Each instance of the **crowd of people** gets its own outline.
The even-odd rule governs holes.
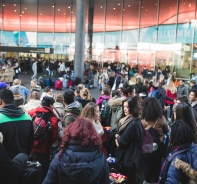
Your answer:
[[[140,74],[137,66],[133,68],[122,64],[117,64],[113,66],[106,66],[101,70],[98,63],[91,64],[85,61],[85,72],[89,81],[93,81],[94,86],[101,90],[101,95],[95,100],[84,83],[70,89],[64,89],[63,94],[53,92],[53,88],[49,86],[45,87],[44,92],[41,93],[41,88],[37,83],[35,74],[30,82],[30,89],[26,88],[21,80],[16,77],[9,85],[5,82],[0,82],[0,169],[1,173],[0,180],[5,184],[11,183],[18,184],[24,183],[24,174],[27,167],[27,161],[33,162],[38,161],[41,165],[40,170],[32,180],[33,184],[55,184],[59,183],[88,184],[93,184],[97,183],[104,184],[112,183],[109,176],[112,171],[127,176],[127,184],[170,183],[168,184],[197,182],[197,149],[196,145],[197,139],[197,85],[193,79],[188,86],[184,80],[176,80],[168,65],[163,72],[158,68],[155,74],[153,68],[147,70],[145,66]],[[13,65],[8,60],[5,70]]]

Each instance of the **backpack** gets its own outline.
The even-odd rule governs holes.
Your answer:
[[[58,116],[58,135],[60,139],[62,138],[65,125],[65,117],[62,113],[61,115],[55,107],[54,110],[57,114]]]
[[[49,139],[49,134],[51,133],[52,129],[52,123],[50,121],[50,113],[40,112],[38,113],[32,118],[34,130],[34,143],[33,147],[36,148],[38,148],[45,140]]]
[[[101,112],[100,117],[103,118],[108,118],[110,111],[110,107],[108,103],[108,100],[103,100],[101,107]]]
[[[149,156],[153,154],[153,152],[158,151],[161,149],[161,145],[162,141],[161,143],[159,136],[157,132],[154,128],[157,123],[159,119],[158,119],[154,125],[147,130],[142,126],[143,131],[143,135],[142,150],[142,155],[145,157]]]

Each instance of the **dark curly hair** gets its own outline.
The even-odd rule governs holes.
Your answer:
[[[180,120],[176,120],[171,127],[170,142],[172,146],[172,147],[184,145],[185,144],[194,142],[195,138],[195,135],[193,130],[189,125],[184,122]]]
[[[163,113],[163,111],[161,105],[157,99],[152,97],[147,97],[147,99],[146,97],[142,103],[142,118],[146,120],[144,121],[150,121],[154,122],[158,120],[158,119],[162,117]]]
[[[80,145],[86,147],[91,147],[97,149],[101,151],[102,149],[102,141],[100,137],[97,133],[90,120],[85,118],[77,118],[76,120],[67,127],[66,128],[63,135],[62,142],[60,146],[60,150],[58,158],[60,159],[64,151],[68,145],[70,140],[77,141],[78,141],[82,144]]]

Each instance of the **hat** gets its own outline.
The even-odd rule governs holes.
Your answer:
[[[0,82],[0,89],[1,89],[5,88],[9,86],[6,82]]]
[[[18,85],[13,85],[15,86],[11,86],[10,89],[13,93],[13,95],[17,95],[20,94],[20,90]]]

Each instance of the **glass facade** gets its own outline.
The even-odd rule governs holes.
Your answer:
[[[87,3],[86,26],[86,37],[85,51],[84,55],[87,60],[94,59],[92,60],[114,62],[118,61],[127,63],[132,66],[138,64],[140,70],[146,65],[148,69],[152,66],[164,69],[166,65],[170,65],[171,71],[175,71],[178,78],[188,78],[190,72],[193,67],[197,68],[197,15],[196,0],[98,0],[100,1],[92,0]],[[64,58],[68,57],[71,61],[74,57],[75,49],[76,0],[65,0],[67,1],[57,0],[52,1],[44,0],[9,0],[4,3],[0,3],[0,46],[36,47],[45,48],[54,48],[54,54],[47,56],[43,55],[43,57]]]

